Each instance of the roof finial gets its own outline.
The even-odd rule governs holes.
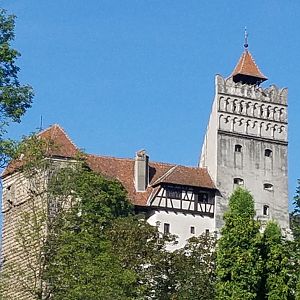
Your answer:
[[[246,51],[248,47],[248,34],[247,29],[245,26],[244,35],[244,47]]]

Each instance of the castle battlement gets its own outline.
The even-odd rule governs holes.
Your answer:
[[[268,103],[279,104],[277,105],[287,106],[287,98],[288,92],[287,88],[279,88],[273,84],[265,89],[256,85],[252,85],[244,84],[240,82],[234,82],[232,77],[224,78],[220,75],[216,75],[216,80],[215,78],[216,86],[216,93],[229,95],[244,98],[253,99],[257,101]]]

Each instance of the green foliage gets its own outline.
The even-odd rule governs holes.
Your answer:
[[[296,194],[295,194],[293,203],[294,207],[293,211],[291,215],[291,230],[292,228],[294,238],[296,242],[300,242],[300,181],[298,178],[298,185],[296,189]]]
[[[299,275],[297,276],[296,293],[296,300],[300,300],[300,262],[300,210],[300,179],[298,179],[298,185],[296,189],[296,193],[294,197],[294,203],[293,201],[294,208],[292,213],[291,214],[291,227],[293,234],[294,240],[292,244],[291,254],[292,252],[294,259],[295,273]]]
[[[259,290],[260,280],[262,273],[262,259],[260,253],[261,238],[259,232],[260,224],[253,219],[255,214],[253,199],[249,192],[241,188],[237,188],[229,199],[229,211],[224,216],[225,224],[221,231],[222,235],[218,242],[217,251],[217,285],[216,283],[217,298],[222,300],[231,299],[256,299]]]
[[[287,252],[288,248],[282,237],[281,230],[277,223],[270,221],[267,225],[263,234],[262,253],[262,257],[264,261],[264,267],[262,279],[261,290],[261,299],[276,300],[281,300],[290,299],[289,296],[290,292],[289,285],[290,276],[289,275],[291,270],[290,265],[290,256]]]
[[[133,211],[132,205],[127,200],[126,193],[121,184],[116,181],[108,180],[101,176],[92,172],[82,163],[78,162],[75,167],[67,167],[60,170],[52,179],[50,183],[50,191],[55,200],[56,196],[61,201],[64,196],[65,206],[62,210],[55,204],[55,225],[50,230],[46,250],[48,261],[45,279],[51,287],[56,299],[128,299],[136,279],[135,273],[122,267],[118,258],[113,252],[111,242],[107,239],[105,232],[112,220],[116,218],[130,215]]]
[[[134,299],[169,299],[165,297],[161,297],[162,290],[168,285],[168,275],[162,267],[170,260],[171,253],[166,251],[166,244],[174,242],[174,237],[163,235],[159,233],[157,227],[151,226],[143,219],[139,219],[134,216],[123,218],[118,218],[113,221],[106,234],[108,239],[111,243],[113,252],[117,257],[120,262],[123,269],[129,270],[135,274],[136,281],[132,289],[131,294]]]
[[[174,292],[173,290],[171,299],[180,299],[185,300],[194,299],[203,300],[215,298],[215,253],[216,239],[213,235],[203,234],[198,237],[192,237],[184,247],[184,248],[178,250],[173,253],[172,263],[173,269],[173,275],[172,280],[174,284]]]
[[[13,143],[9,140],[4,140],[3,135],[6,131],[6,129],[10,122],[20,122],[22,116],[23,116],[27,109],[31,107],[33,92],[32,88],[28,85],[21,85],[18,79],[18,74],[20,70],[16,63],[17,59],[21,54],[10,46],[14,39],[15,16],[11,15],[8,15],[4,9],[0,9],[0,117],[1,115],[0,124],[0,152],[1,166],[5,165],[7,158],[7,156],[11,154]]]

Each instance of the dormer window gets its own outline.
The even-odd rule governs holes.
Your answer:
[[[273,191],[273,185],[269,183],[265,183],[263,186],[264,190],[271,191]]]
[[[268,205],[264,205],[263,208],[263,214],[264,216],[268,216],[269,214],[269,206]]]
[[[268,149],[265,149],[265,157],[272,157],[272,150]]]
[[[235,147],[235,152],[240,152],[238,153],[242,152],[242,146],[238,144],[236,144]]]
[[[244,184],[244,180],[241,178],[234,178],[234,181],[233,182],[235,186],[243,186]]]

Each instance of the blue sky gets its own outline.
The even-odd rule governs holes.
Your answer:
[[[133,157],[137,149],[146,148],[151,160],[168,162],[196,166],[214,94],[214,77],[217,73],[227,76],[231,73],[243,50],[244,27],[247,26],[249,34],[249,48],[261,70],[269,79],[263,86],[274,84],[289,88],[289,190],[292,199],[300,172],[298,155],[300,146],[299,134],[300,88],[298,74],[300,67],[299,59],[300,39],[300,1],[284,0],[231,1],[167,0],[54,0],[50,1],[32,0],[1,0],[2,7],[17,15],[15,47],[23,54],[18,63],[21,68],[21,81],[32,85],[36,91],[33,106],[24,117],[22,123],[10,127],[9,136],[18,138],[35,130],[39,126],[41,114],[44,121],[44,127],[59,122],[75,143],[89,153],[122,157]]]

